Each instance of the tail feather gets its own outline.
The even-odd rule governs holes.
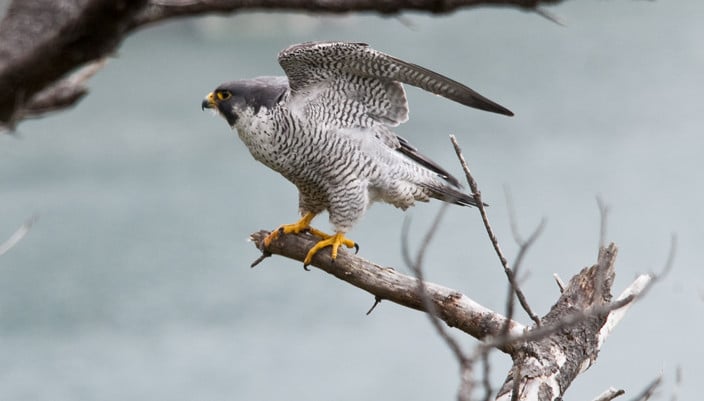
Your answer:
[[[477,207],[478,205],[473,195],[462,192],[459,188],[442,183],[434,183],[421,185],[429,192],[430,197],[443,201],[463,206],[472,206]],[[489,205],[483,202],[483,206],[487,206]]]

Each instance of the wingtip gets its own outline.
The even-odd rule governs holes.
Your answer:
[[[514,113],[510,110],[504,108],[500,113],[501,114],[505,115],[509,117],[513,117],[514,115]]]
[[[495,102],[491,101],[487,99],[482,99],[483,101],[478,105],[473,106],[483,110],[511,117],[515,115],[513,112],[505,107]]]
[[[510,110],[496,103],[492,102],[489,104],[484,103],[480,105],[474,105],[469,107],[473,107],[481,109],[482,110],[511,117],[515,114]]]

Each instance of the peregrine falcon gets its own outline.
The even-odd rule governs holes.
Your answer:
[[[303,265],[308,266],[318,251],[329,246],[334,261],[341,245],[351,248],[358,245],[344,236],[363,215],[373,201],[384,201],[404,210],[418,201],[426,202],[433,198],[464,206],[476,206],[473,196],[462,191],[458,180],[390,129],[408,120],[408,104],[402,83],[409,84],[470,107],[511,116],[512,112],[459,83],[430,70],[377,51],[362,43],[332,42],[310,42],[291,46],[279,53],[278,60],[287,77],[266,76],[223,83],[205,97],[201,107],[211,109],[223,117],[244,143],[254,158],[282,175],[298,188],[301,219],[296,223],[283,225],[266,237],[264,243],[267,247],[278,235],[307,231],[321,239],[307,253]],[[315,216],[327,210],[336,234],[330,235],[311,227],[310,223]]]

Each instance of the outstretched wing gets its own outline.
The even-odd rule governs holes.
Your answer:
[[[306,105],[318,105],[326,108],[325,113],[321,109],[318,114],[334,113],[334,119],[342,121],[344,126],[369,126],[364,123],[364,116],[394,127],[408,119],[407,101],[401,83],[406,83],[474,108],[511,116],[512,112],[462,84],[430,70],[377,51],[362,43],[328,42],[310,42],[291,46],[279,53],[279,62],[288,77],[292,95]],[[333,110],[332,106],[337,106],[339,110]]]
[[[402,83],[406,83],[471,107],[501,114],[512,116],[512,112],[462,84],[430,70],[377,51],[362,43],[330,42],[310,42],[291,46],[280,53],[278,59],[288,78],[290,90],[289,107],[306,118],[328,126],[341,128],[344,133],[371,133],[387,146],[401,153],[439,175],[454,186],[459,186],[458,180],[437,164],[419,152],[404,139],[395,135],[387,126],[393,127],[408,120],[408,105]]]

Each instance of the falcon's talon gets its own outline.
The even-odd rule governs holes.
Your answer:
[[[355,242],[345,237],[343,232],[337,232],[336,234],[328,237],[317,242],[308,252],[304,261],[304,265],[309,265],[311,262],[314,255],[319,251],[324,248],[329,246],[332,247],[331,252],[331,257],[333,261],[336,259],[340,245],[344,245],[348,248],[353,248],[356,244]]]
[[[360,248],[358,244],[355,241],[354,245],[355,251],[355,255],[358,254]]]
[[[272,241],[276,239],[279,235],[278,230],[273,230],[275,231],[270,232],[262,241],[264,248],[268,248],[271,244]]]

